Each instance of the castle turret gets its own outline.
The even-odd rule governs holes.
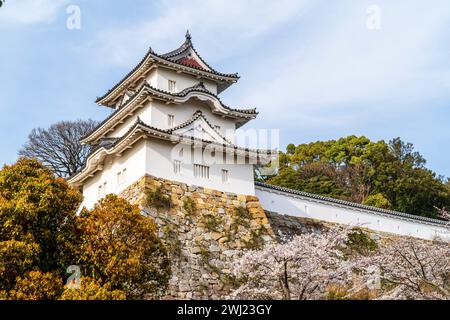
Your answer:
[[[88,156],[85,166],[76,174],[69,179],[69,183],[82,188],[86,206],[91,206],[107,193],[119,193],[144,175],[148,175],[226,192],[254,195],[253,166],[258,163],[266,163],[275,152],[264,150],[253,150],[234,144],[235,130],[257,116],[257,109],[245,109],[230,107],[223,103],[218,95],[239,79],[237,73],[227,74],[216,71],[198,54],[193,45],[191,35],[187,31],[184,43],[179,48],[164,54],[157,54],[151,48],[142,60],[128,74],[103,96],[97,99],[97,104],[114,109],[112,113],[97,126],[93,131],[83,138],[82,142],[95,146],[94,151]]]

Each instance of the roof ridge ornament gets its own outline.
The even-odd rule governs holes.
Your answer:
[[[192,38],[190,33],[188,28],[185,35],[186,41],[189,41],[190,42]]]

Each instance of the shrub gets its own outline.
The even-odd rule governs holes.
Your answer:
[[[63,283],[60,277],[54,273],[45,273],[38,271],[32,271],[27,273],[22,277],[18,277],[14,289],[8,292],[8,298],[12,300],[55,300],[63,292]]]
[[[17,276],[20,276],[30,269],[37,259],[39,251],[39,246],[34,243],[28,243],[12,240],[8,241],[0,241],[0,289],[9,290],[13,288]]]
[[[122,300],[126,299],[126,295],[123,291],[119,290],[112,290],[109,284],[102,285],[100,282],[88,277],[81,277],[81,284],[80,288],[71,288],[65,287],[64,291],[59,299],[64,300]]]
[[[81,216],[82,242],[80,249],[80,263],[84,274],[89,274],[105,283],[109,283],[112,290],[121,290],[126,292],[127,298],[142,298],[149,295],[155,297],[162,294],[167,286],[170,275],[170,264],[166,249],[156,233],[157,228],[152,218],[142,215],[138,207],[114,195],[108,195],[97,204],[92,211],[84,211]]]
[[[222,223],[222,219],[219,217],[213,214],[207,214],[203,216],[203,223],[205,224],[205,228],[211,231],[218,231]]]
[[[51,171],[35,160],[21,158],[16,163],[10,166],[4,166],[0,173],[0,239],[22,241],[29,243],[33,242],[40,247],[40,253],[34,266],[45,272],[56,270],[62,274],[67,266],[74,260],[73,252],[78,240],[76,222],[76,211],[82,199],[81,194],[76,190],[71,188],[64,179],[55,177]]]
[[[169,196],[164,194],[162,186],[159,187],[153,191],[149,191],[147,194],[147,205],[152,206],[158,209],[167,209],[171,208],[172,204],[172,202]]]
[[[358,229],[348,234],[348,239],[346,243],[349,249],[355,251],[360,254],[366,255],[378,249],[378,246],[375,240],[371,239],[367,234],[361,230]]]
[[[196,202],[192,199],[192,198],[188,197],[184,199],[183,204],[183,208],[188,215],[192,215],[196,214],[197,210]]]

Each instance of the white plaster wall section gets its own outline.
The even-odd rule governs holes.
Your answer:
[[[156,88],[158,88],[158,69],[152,69],[147,76],[145,80],[149,83],[151,87]]]
[[[133,114],[125,118],[123,123],[117,125],[114,130],[108,133],[107,137],[112,137],[119,138],[123,136],[130,128],[130,127],[134,125],[138,117],[146,124],[152,124],[151,114],[152,116],[151,107],[153,102],[147,101],[144,106],[136,109]]]
[[[329,202],[288,193],[257,186],[255,192],[265,210],[288,215],[315,219],[348,225],[352,225],[364,227],[372,230],[389,233],[431,240],[437,237],[450,241],[450,229],[444,225],[402,217],[385,213],[377,212]]]
[[[140,178],[145,174],[145,142],[143,141],[135,144],[132,148],[127,150],[119,157],[115,155],[111,155],[105,158],[103,170],[97,172],[93,177],[86,180],[83,186],[83,197],[84,195],[83,205],[91,209],[99,199],[98,194],[98,188],[106,182],[106,194],[113,193],[118,194]],[[125,168],[125,177],[122,184],[117,184],[117,173],[122,172]]]
[[[186,88],[191,87],[199,83],[199,82],[203,82],[207,90],[217,95],[217,85],[212,81],[205,79],[198,79],[193,76],[180,73],[178,73],[175,71],[167,69],[159,68],[156,74],[157,74],[156,79],[157,77],[156,84],[158,89],[166,91],[169,91],[168,81],[171,80],[176,82],[176,91],[174,92],[179,92]]]
[[[254,195],[253,168],[253,164],[210,164],[209,175],[209,179],[199,178],[194,176],[194,162],[198,164],[202,164],[202,160],[196,161],[185,161],[186,158],[177,156],[173,157],[172,149],[174,146],[157,139],[150,138],[145,142],[147,143],[146,154],[146,173],[153,176],[184,183],[191,185],[197,185],[216,190],[226,192],[249,195]],[[182,161],[181,172],[175,174],[173,161],[178,159]],[[228,182],[222,181],[222,169],[228,170]],[[201,153],[201,149],[197,149],[197,151]],[[198,159],[202,157],[195,157]]]
[[[197,110],[200,110],[211,125],[220,127],[220,132],[223,136],[226,133],[233,133],[235,130],[235,123],[233,119],[222,117],[212,113],[211,108],[206,102],[197,101],[190,99],[182,104],[170,104],[168,105],[159,101],[154,101],[153,104],[151,119],[152,117],[152,126],[154,126],[163,129],[168,129],[168,114],[171,114],[175,116],[175,125],[178,125],[190,119]]]

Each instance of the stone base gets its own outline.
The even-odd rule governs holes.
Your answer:
[[[139,205],[143,213],[154,218],[159,228],[159,235],[169,249],[172,263],[172,277],[169,283],[166,299],[218,299],[226,297],[232,287],[233,279],[227,266],[246,249],[252,249],[260,247],[267,243],[275,241],[275,237],[266,214],[261,206],[257,197],[227,193],[196,186],[192,186],[149,176],[145,176],[124,191],[119,195],[133,203]]]

